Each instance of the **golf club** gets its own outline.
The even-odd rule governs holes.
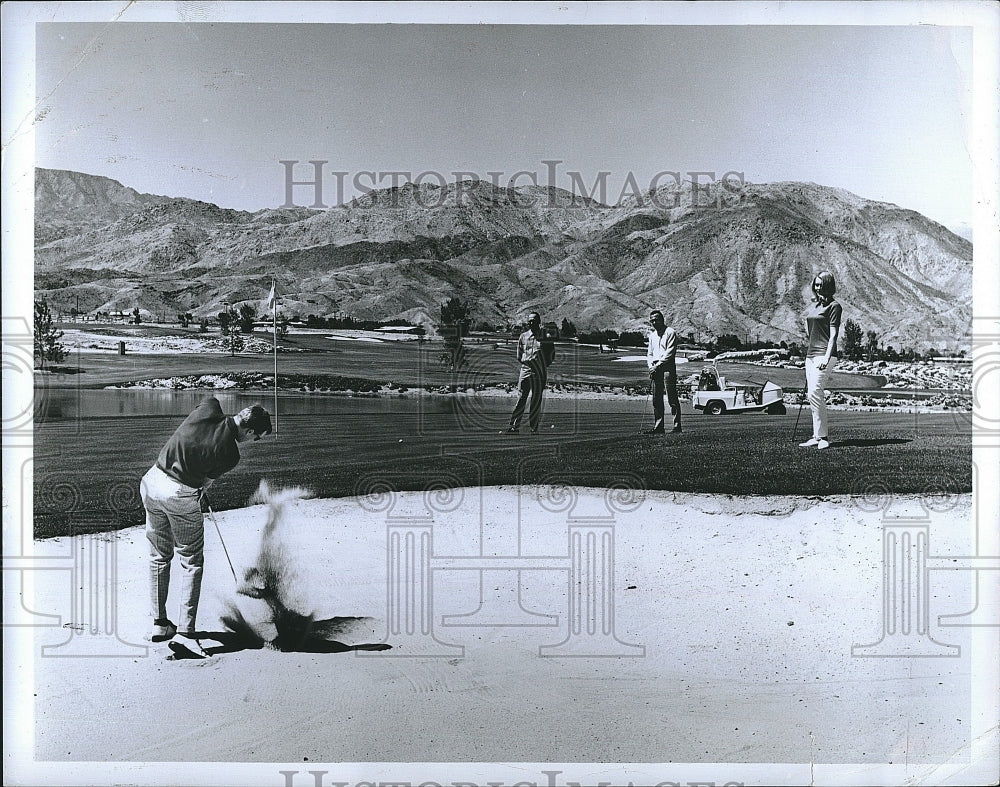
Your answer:
[[[638,431],[642,433],[646,424],[646,419],[650,409],[653,394],[652,392],[652,388],[650,388],[650,392],[645,399],[644,408]]]
[[[799,406],[792,435],[793,442],[796,436],[799,419],[801,415],[802,409],[804,402],[804,391],[800,391],[798,394],[799,402]]]
[[[206,492],[202,489],[201,496],[205,503],[222,545],[228,563],[235,581],[238,585],[239,581],[234,568],[215,516],[207,496]]]

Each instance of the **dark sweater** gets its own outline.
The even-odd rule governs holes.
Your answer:
[[[237,428],[232,418],[225,415],[218,400],[210,396],[201,402],[181,424],[163,447],[157,459],[157,466],[172,478],[194,488],[201,488],[208,479],[215,479],[236,466],[241,458],[237,441]]]
[[[837,328],[838,336],[842,317],[842,306],[835,299],[826,304],[814,303],[808,308],[805,315],[807,330],[808,342],[806,354],[807,358],[825,357],[827,351],[832,329]],[[831,356],[837,356],[837,344],[836,339]]]

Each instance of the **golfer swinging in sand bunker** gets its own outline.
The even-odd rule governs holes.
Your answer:
[[[196,407],[165,444],[154,466],[143,477],[140,488],[146,512],[146,532],[150,544],[153,629],[149,639],[155,642],[167,642],[176,659],[203,659],[209,656],[198,639],[195,625],[200,597],[204,559],[204,521],[201,505],[206,490],[216,478],[234,468],[241,459],[238,444],[272,432],[270,414],[257,404],[231,417],[224,414],[218,400],[209,396]],[[272,491],[264,480],[248,503],[266,505],[267,519],[254,565],[245,569],[221,621],[242,646],[316,652],[338,652],[348,650],[385,650],[391,647],[385,643],[345,644],[336,639],[369,619],[361,617],[339,617],[317,620],[311,605],[308,578],[290,540],[295,502],[313,496],[306,489],[294,488]],[[166,609],[171,561],[175,551],[181,564],[180,628],[167,617]]]
[[[236,466],[241,459],[238,444],[271,433],[272,427],[269,413],[259,405],[246,408],[233,417],[225,415],[218,400],[208,396],[195,408],[163,446],[154,465],[144,476],[140,485],[140,494],[146,513],[146,534],[150,544],[150,587],[153,624],[150,640],[156,642],[169,641],[169,647],[178,655],[201,658],[208,657],[196,635],[196,620],[200,597],[204,559],[204,519],[201,507],[203,494],[213,481]],[[179,559],[181,573],[179,629],[168,617],[166,609],[172,557],[175,551]]]

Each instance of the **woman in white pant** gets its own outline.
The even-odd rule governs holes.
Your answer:
[[[806,311],[805,316],[808,339],[805,364],[807,396],[812,411],[813,429],[812,437],[799,446],[825,449],[829,447],[828,421],[825,397],[825,385],[827,377],[837,363],[837,340],[841,323],[842,307],[834,298],[836,287],[834,277],[826,270],[815,276],[812,282],[813,301]]]

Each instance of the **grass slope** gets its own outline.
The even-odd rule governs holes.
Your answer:
[[[972,491],[972,456],[969,424],[959,416],[852,413],[833,413],[834,446],[825,452],[798,448],[810,429],[807,409],[795,429],[795,411],[786,416],[685,416],[685,434],[654,437],[637,434],[640,425],[634,413],[555,413],[545,418],[542,434],[497,435],[510,404],[501,402],[489,413],[434,412],[414,415],[284,416],[277,436],[244,446],[241,464],[211,487],[210,500],[216,511],[244,506],[262,477],[277,485],[304,485],[322,496],[338,497],[363,493],[381,477],[400,490],[445,486],[562,483],[593,487],[622,486],[735,495],[862,495],[876,501],[894,493],[952,494]],[[38,424],[35,434],[34,483],[34,534],[42,538],[72,533],[108,531],[142,523],[143,512],[138,493],[140,479],[181,419],[172,416],[97,418]]]

